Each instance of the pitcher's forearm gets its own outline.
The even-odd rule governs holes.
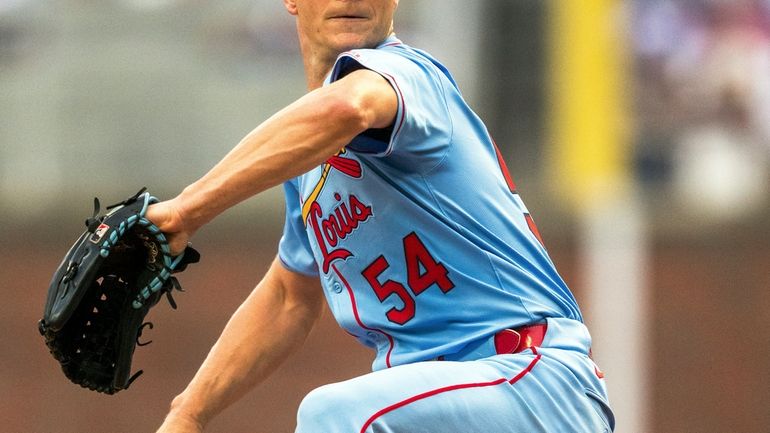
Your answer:
[[[211,419],[240,398],[269,376],[292,351],[301,346],[306,334],[294,338],[279,328],[275,331],[275,335],[281,336],[284,341],[276,345],[267,344],[263,347],[273,347],[269,352],[245,353],[243,347],[261,345],[248,339],[232,339],[233,334],[240,331],[233,329],[226,330],[222,340],[213,347],[210,355],[186,390],[175,399],[172,405],[172,411],[176,410],[193,416],[202,425],[206,425]]]
[[[310,302],[298,302],[282,290],[273,290],[271,281],[263,281],[233,315],[219,339],[189,385],[172,403],[170,416],[183,415],[191,418],[203,425],[270,375],[290,353],[302,345],[320,313],[322,299],[316,294],[309,296]],[[274,262],[273,267],[282,266]]]
[[[364,114],[356,105],[356,101],[342,96],[338,89],[321,88],[309,94],[277,113],[251,132],[213,168],[199,180],[187,187],[178,198],[178,203],[183,210],[186,220],[195,227],[200,227],[227,209],[256,194],[318,166],[348,143],[357,135],[368,128]]]

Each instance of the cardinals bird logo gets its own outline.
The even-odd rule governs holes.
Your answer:
[[[312,205],[317,199],[325,184],[330,171],[333,168],[348,176],[355,178],[361,178],[362,174],[361,166],[359,162],[353,159],[348,158],[341,156],[346,153],[346,149],[341,149],[337,154],[333,155],[324,163],[321,176],[318,182],[311,193],[305,201],[302,208],[303,220],[306,224]]]

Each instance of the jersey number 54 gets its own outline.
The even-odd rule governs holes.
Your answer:
[[[433,285],[437,285],[443,293],[447,293],[455,287],[448,274],[447,268],[433,257],[415,232],[413,232],[403,238],[404,258],[407,272],[406,281],[409,291],[402,283],[389,279],[380,282],[379,277],[390,265],[387,259],[381,255],[362,271],[363,276],[371,286],[378,299],[383,302],[392,295],[397,296],[404,305],[400,308],[393,307],[386,312],[386,317],[392,322],[403,326],[415,316],[416,305],[415,298]]]

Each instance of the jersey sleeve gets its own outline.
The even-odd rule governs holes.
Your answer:
[[[315,276],[319,275],[317,265],[310,245],[302,218],[302,214],[299,197],[298,189],[296,185],[296,179],[283,183],[286,207],[285,223],[282,236],[279,242],[278,255],[284,267],[294,272],[309,276]]]
[[[392,126],[386,129],[371,129],[356,137],[347,147],[352,151],[377,156],[402,155],[406,161],[418,161],[429,164],[431,160],[438,162],[445,152],[451,140],[452,128],[445,92],[445,78],[434,64],[416,54],[406,52],[402,49],[364,49],[348,51],[339,56],[330,76],[330,82],[335,81],[356,70],[364,68],[376,72],[388,81],[393,88],[398,99],[397,115]],[[418,155],[419,159],[409,158]]]

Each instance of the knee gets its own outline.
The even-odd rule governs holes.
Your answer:
[[[328,418],[330,413],[336,405],[333,401],[334,399],[334,392],[329,389],[330,384],[316,389],[307,394],[300,403],[297,415],[299,425],[309,425],[316,424],[320,421]]]
[[[330,384],[316,389],[307,394],[300,404],[297,415],[297,428],[295,433],[348,433],[356,431],[351,419],[351,412],[355,406],[351,396],[336,384]]]

